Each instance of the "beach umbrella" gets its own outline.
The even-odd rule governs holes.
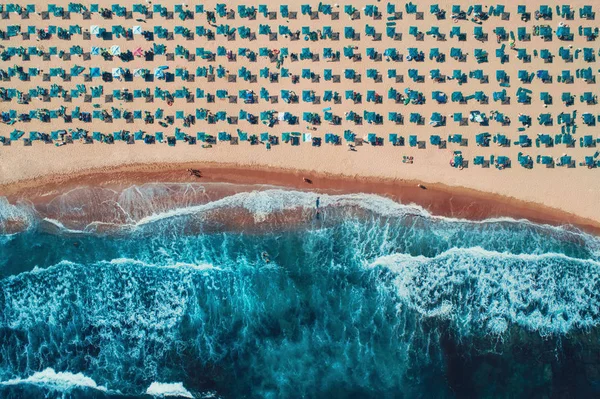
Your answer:
[[[90,52],[91,55],[99,55],[100,53],[100,48],[96,46],[92,46]]]
[[[93,78],[98,78],[103,74],[100,72],[100,68],[96,67],[92,67],[91,69],[90,67],[90,76]]]
[[[168,69],[168,66],[159,66],[154,69],[154,74],[156,78],[161,78],[165,76],[164,71],[164,70]]]
[[[138,35],[136,34],[140,34],[142,33],[142,29],[141,26],[133,26],[132,33]]]
[[[94,35],[98,35],[100,34],[100,30],[99,26],[95,25],[91,25],[90,28],[90,33]]]
[[[116,45],[112,45],[110,49],[110,54],[116,56],[120,55],[121,53],[121,51],[120,46]]]

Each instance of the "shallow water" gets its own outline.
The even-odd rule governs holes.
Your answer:
[[[419,208],[402,205],[375,195],[320,195],[320,213],[317,219],[315,205],[318,194],[269,188],[224,185],[155,184],[116,190],[81,187],[41,205],[0,203],[0,229],[17,220],[27,229],[0,237],[0,389],[1,397],[100,397],[141,396],[168,392],[185,397],[331,397],[358,397],[597,396],[600,392],[600,365],[598,331],[600,319],[600,239],[575,230],[506,219],[475,222],[436,217]]]

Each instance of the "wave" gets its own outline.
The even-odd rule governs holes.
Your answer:
[[[578,240],[595,247],[590,250],[600,257],[600,240],[571,226],[556,226],[536,224],[525,219],[496,218],[474,221],[433,215],[418,205],[412,204],[401,204],[385,197],[369,194],[352,194],[332,195],[301,191],[293,191],[270,187],[228,185],[223,183],[193,184],[180,184],[156,183],[129,187],[120,191],[95,187],[81,187],[55,197],[47,205],[37,205],[33,212],[30,204],[9,204],[5,198],[0,198],[0,232],[7,232],[7,221],[19,221],[23,224],[31,225],[35,215],[59,233],[69,234],[119,232],[127,234],[137,231],[151,231],[166,224],[181,223],[194,231],[205,229],[212,224],[217,228],[237,221],[238,228],[250,229],[257,225],[289,227],[310,221],[314,215],[316,200],[320,199],[322,213],[332,223],[349,217],[374,216],[383,219],[394,219],[418,226],[428,223],[438,236],[455,236],[459,230],[477,229],[482,230],[517,230],[521,228],[534,232],[538,236],[557,235],[567,240]]]
[[[565,334],[576,329],[588,329],[600,325],[600,293],[597,289],[600,284],[600,261],[571,258],[560,253],[528,254],[499,253],[476,247],[472,248],[453,248],[432,258],[399,254],[383,256],[371,262],[368,267],[384,267],[394,272],[397,293],[403,304],[427,318],[438,318],[451,320],[463,336],[482,329],[492,334],[503,335],[512,323],[544,335]]]
[[[9,235],[27,230],[32,224],[35,218],[35,213],[30,204],[23,202],[15,204],[10,204],[6,197],[0,197],[0,235]]]
[[[370,194],[352,194],[332,195],[303,191],[295,191],[270,187],[246,185],[241,186],[222,183],[192,184],[171,183],[155,183],[139,186],[132,186],[120,191],[96,187],[81,187],[62,194],[52,199],[45,205],[38,205],[37,211],[44,216],[45,220],[65,232],[94,232],[99,225],[110,225],[119,227],[134,228],[175,218],[206,213],[216,210],[239,208],[249,212],[256,222],[265,221],[269,215],[292,210],[314,210],[316,199],[320,198],[322,208],[341,208],[358,209],[387,218],[422,217],[436,222],[467,224],[503,224],[510,223],[577,235],[586,235],[571,226],[566,227],[535,224],[524,219],[502,218],[493,218],[475,221],[433,215],[420,206],[413,204],[401,204],[388,198]],[[30,218],[32,213],[22,204],[10,205],[5,197],[0,197],[0,228],[3,220]]]
[[[146,391],[146,394],[154,396],[163,397],[169,397],[194,398],[194,397],[184,386],[182,382],[176,383],[165,383],[153,382]]]
[[[69,372],[55,372],[55,370],[51,368],[47,368],[42,371],[37,372],[30,376],[25,378],[17,378],[4,381],[0,381],[0,385],[7,386],[25,384],[30,384],[61,392],[67,392],[77,388],[85,388],[92,389],[104,392],[108,392],[107,388],[103,386],[99,386],[94,380],[81,373],[74,374]]]

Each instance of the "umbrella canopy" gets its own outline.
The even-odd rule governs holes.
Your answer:
[[[112,45],[110,49],[110,54],[116,56],[120,55],[121,54],[121,50],[120,46],[116,45]]]
[[[90,75],[92,78],[96,77],[100,77],[101,75],[101,71],[99,67],[93,67],[91,68],[90,69]]]

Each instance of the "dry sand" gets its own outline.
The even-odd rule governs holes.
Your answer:
[[[78,143],[61,147],[37,142],[26,148],[20,142],[0,149],[0,194],[10,194],[32,182],[10,187],[11,183],[46,176],[76,176],[83,171],[106,170],[126,165],[193,163],[201,168],[208,163],[237,165],[238,170],[252,171],[252,182],[268,181],[269,177],[261,178],[262,171],[289,170],[313,176],[347,176],[346,190],[359,187],[369,190],[363,183],[383,179],[393,192],[393,182],[406,181],[402,188],[416,186],[416,182],[441,184],[447,192],[463,193],[458,187],[502,196],[497,200],[531,209],[533,203],[541,205],[537,210],[545,215],[563,215],[536,219],[570,222],[591,226],[600,224],[598,171],[580,167],[547,169],[537,163],[532,171],[518,166],[517,154],[560,156],[566,152],[579,163],[596,149],[555,147],[522,149],[516,146],[482,148],[475,146],[475,135],[482,132],[503,133],[514,141],[518,139],[518,114],[522,112],[532,116],[533,126],[526,132],[533,140],[539,132],[553,135],[561,133],[555,119],[560,112],[578,110],[578,132],[575,139],[587,134],[597,135],[596,130],[579,123],[583,112],[599,113],[599,107],[579,103],[579,93],[597,89],[577,79],[570,85],[555,82],[561,70],[594,67],[580,59],[568,64],[557,56],[551,65],[533,56],[530,64],[523,64],[507,46],[511,62],[501,65],[495,55],[498,44],[492,31],[498,25],[516,33],[517,27],[539,25],[541,21],[522,22],[516,12],[517,4],[505,4],[512,17],[508,22],[494,16],[482,25],[490,40],[482,44],[472,37],[474,24],[467,20],[458,23],[469,36],[465,43],[448,36],[453,23],[449,16],[451,5],[461,3],[465,11],[470,3],[458,0],[437,2],[448,12],[446,21],[438,21],[429,12],[430,2],[419,2],[419,10],[424,12],[423,22],[405,13],[396,30],[403,33],[403,41],[392,41],[385,36],[386,2],[374,2],[383,14],[382,20],[376,21],[362,14],[361,19],[352,23],[343,11],[345,1],[339,2],[340,20],[335,22],[323,14],[315,22],[300,13],[300,4],[318,5],[318,1],[308,0],[303,3],[290,4],[290,10],[298,12],[298,20],[288,22],[279,15],[276,21],[268,21],[259,13],[255,21],[217,19],[217,24],[245,25],[257,33],[257,41],[242,40],[230,41],[220,36],[209,43],[201,37],[189,42],[176,35],[174,41],[164,41],[171,53],[178,43],[188,47],[193,54],[196,46],[215,51],[221,45],[237,52],[237,48],[288,47],[291,52],[299,53],[304,46],[321,56],[320,62],[302,61],[284,63],[291,73],[300,75],[303,68],[310,68],[321,76],[321,83],[301,79],[295,86],[286,78],[276,85],[260,78],[252,84],[239,79],[235,85],[218,79],[213,84],[200,77],[193,83],[155,81],[149,88],[159,86],[173,91],[185,85],[194,93],[197,86],[213,94],[219,89],[228,89],[231,95],[242,89],[253,89],[257,94],[263,86],[276,95],[282,89],[293,90],[301,96],[302,90],[313,89],[321,96],[324,90],[335,90],[343,96],[345,90],[352,89],[363,94],[363,103],[356,105],[348,101],[336,106],[331,103],[290,105],[285,103],[231,104],[221,100],[209,105],[204,98],[190,105],[178,99],[171,108],[161,101],[105,104],[98,102],[104,108],[155,110],[160,107],[173,116],[176,109],[194,114],[196,108],[207,108],[214,112],[224,110],[233,115],[244,109],[256,115],[265,110],[289,111],[301,119],[303,111],[322,112],[323,107],[332,106],[334,115],[343,116],[349,109],[361,114],[365,109],[384,115],[384,125],[355,125],[345,120],[341,126],[323,125],[311,134],[320,137],[329,132],[341,135],[349,128],[361,138],[372,132],[386,140],[384,147],[360,146],[355,153],[345,147],[325,145],[317,149],[304,142],[298,147],[282,144],[268,151],[261,145],[219,143],[210,150],[180,142],[176,146],[115,143],[86,145]],[[115,66],[152,69],[159,65],[169,65],[171,71],[186,66],[192,74],[201,65],[224,66],[234,74],[243,65],[258,76],[261,68],[267,66],[273,71],[276,66],[261,56],[254,64],[240,57],[233,63],[220,56],[212,63],[197,58],[193,63],[180,59],[169,62],[158,56],[151,64],[139,59],[128,63],[103,61],[100,56],[86,62],[77,57],[65,62],[53,56],[51,63],[43,63],[36,57],[24,63],[18,58],[2,63],[2,69],[17,64],[45,69],[61,66],[66,69],[75,64],[101,67],[110,71]],[[491,121],[489,128],[473,124],[460,127],[449,118],[446,127],[417,126],[408,122],[410,112],[420,112],[428,121],[433,111],[447,115],[460,111],[466,116],[472,110],[487,112],[498,109],[513,120],[509,127]],[[181,128],[181,121],[165,129],[138,121],[127,125],[123,120],[108,124],[95,120],[92,125],[76,121],[68,125],[54,121],[50,124],[31,123],[0,127],[0,135],[7,136],[12,129],[47,131],[78,126],[91,131],[113,132],[121,129],[165,132],[165,136],[172,135],[176,126]],[[258,25],[269,22],[275,32],[279,24],[288,24],[293,31],[304,26],[331,26],[334,32],[340,32],[340,41],[290,41],[280,36],[278,42],[269,42],[265,36],[258,35]],[[123,49],[150,48],[151,44],[138,35],[132,42],[117,38],[109,43],[94,37],[88,42],[75,35],[71,42],[54,39],[43,43],[16,37],[2,44],[14,46],[56,46],[66,49],[79,43],[88,52],[91,45],[103,47],[118,43]],[[0,21],[3,30],[8,24],[33,25],[81,25],[84,30],[95,24],[106,27],[118,24],[128,27],[141,24],[132,19],[103,20],[97,13],[87,22],[79,15],[72,15],[70,21],[51,18],[46,22],[33,13],[28,21],[12,13],[10,19]],[[549,44],[534,36],[529,43],[517,42],[516,48],[526,47],[530,55],[536,49],[549,48],[556,56],[560,46],[599,48],[595,42],[587,42],[576,33],[578,25],[595,27],[597,22],[579,20],[578,9],[586,1],[574,1],[575,21],[567,21],[575,35],[575,42],[561,42],[555,37]],[[275,134],[288,131],[306,132],[306,121],[294,126],[281,124],[273,128],[241,122],[236,126],[221,122],[213,126],[199,120],[193,127],[182,129],[190,134],[226,131],[234,135],[237,128],[252,134],[268,131]],[[370,62],[365,54],[366,47],[376,47],[380,53],[392,46],[406,57],[408,47],[416,47],[425,52],[427,62]],[[448,76],[455,69],[469,70],[482,69],[489,77],[489,84],[481,84],[473,79],[460,86],[454,81],[438,84],[429,79],[429,70],[438,68]],[[471,100],[466,106],[450,102],[441,106],[430,99],[432,90],[443,90],[450,98],[452,91],[462,91],[465,96],[482,89],[490,98],[490,105],[481,105]],[[407,87],[423,92],[427,100],[425,105],[398,105],[386,98],[390,86],[401,92]],[[342,57],[339,63],[323,61],[322,50],[326,46],[342,52],[346,45],[357,45],[364,61],[354,63]],[[501,68],[511,75],[511,105],[494,104],[491,93],[501,89],[495,78],[496,70]],[[506,155],[512,159],[512,169],[483,169],[471,164],[475,155]],[[529,70],[548,69],[554,80],[554,84],[544,84],[537,80],[525,86],[516,79],[519,68]],[[3,84],[23,90],[55,83],[71,88],[84,81],[81,77],[63,83],[60,78],[46,83],[39,77],[23,83],[16,78]],[[194,30],[196,25],[207,25],[203,14],[190,21],[166,20],[157,15],[142,26],[160,25],[171,30],[178,24]],[[429,135],[437,134],[444,138],[457,132],[470,140],[468,148],[449,143],[446,150],[429,145]],[[435,41],[430,35],[418,43],[407,31],[412,24],[424,32],[434,25],[447,35],[446,42]],[[35,100],[29,106],[3,102],[2,109],[28,110],[40,107],[55,109],[64,103],[54,98],[50,104]],[[103,83],[98,79],[87,86],[104,84],[104,94],[127,87],[131,90],[147,86],[137,77],[133,83]],[[460,171],[449,166],[453,150],[461,150],[470,166]],[[515,93],[520,86],[533,90],[531,105],[517,104]],[[448,57],[450,47],[460,47],[469,55],[468,62],[460,63]],[[437,47],[448,55],[445,64],[428,61],[430,47]],[[359,42],[344,40],[344,26],[351,24],[362,34]],[[345,68],[355,68],[362,76],[362,83],[352,84],[343,78]],[[553,113],[555,123],[553,127],[540,127],[535,120],[543,112]],[[392,147],[387,141],[388,133],[398,133],[406,138],[406,147]],[[382,42],[373,42],[364,35],[365,24],[373,25],[382,36]],[[472,57],[476,47],[489,51],[489,63],[477,64]],[[388,111],[401,112],[405,118],[404,126],[387,123]],[[408,148],[408,137],[412,133],[427,143],[427,149]],[[373,89],[384,97],[383,104],[366,103],[366,91]],[[325,82],[322,77],[325,67],[342,76],[341,83]],[[417,68],[426,78],[424,83],[413,83],[408,77],[408,68]],[[577,95],[575,106],[566,108],[560,99],[565,90]],[[545,109],[539,99],[540,91],[550,91],[555,103]],[[365,77],[368,68],[376,68],[384,76],[381,84]],[[93,111],[92,103],[83,103],[81,98],[66,104],[71,111],[77,105],[84,111]],[[386,79],[389,67],[404,75],[404,83],[396,83]],[[559,4],[535,0],[526,3],[531,13],[541,4]],[[554,30],[563,19],[555,15],[549,23]],[[414,164],[402,164],[403,155],[414,156]],[[236,11],[238,4],[250,4],[235,0],[226,4]],[[507,208],[503,213],[510,216],[524,216]],[[269,3],[270,9],[279,12],[279,3]],[[40,11],[47,3],[34,1]],[[214,2],[205,2],[205,9],[212,9]],[[397,9],[404,11],[404,3],[397,3]],[[189,7],[193,12],[195,3],[189,2]],[[570,216],[550,208],[574,215]]]

